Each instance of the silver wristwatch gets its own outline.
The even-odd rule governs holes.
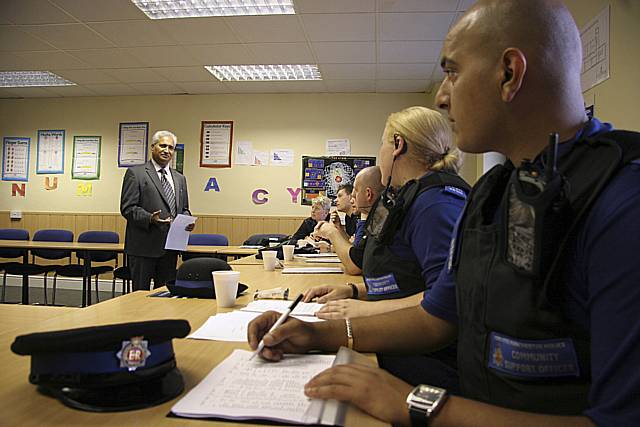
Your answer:
[[[440,409],[446,400],[447,396],[447,390],[437,387],[421,384],[414,388],[408,396],[406,400],[410,412],[411,420],[413,426],[427,426],[430,418]]]

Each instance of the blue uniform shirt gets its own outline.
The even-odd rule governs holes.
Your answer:
[[[566,275],[567,279],[565,314],[571,320],[591,332],[591,365],[592,383],[589,395],[589,407],[584,414],[589,417],[599,426],[623,426],[640,425],[640,337],[640,264],[637,259],[640,252],[640,162],[636,161],[624,167],[610,182],[593,206],[569,253]],[[453,323],[457,323],[455,284],[453,275],[444,268],[430,292],[426,292],[421,306],[431,314]],[[592,119],[574,139],[559,145],[559,162],[576,139],[610,130],[611,126]]]
[[[397,256],[406,260],[410,260],[420,265],[426,290],[430,288],[437,278],[446,261],[452,230],[463,208],[467,196],[458,189],[446,187],[433,187],[421,193],[412,204],[400,228],[396,233],[389,249]]]

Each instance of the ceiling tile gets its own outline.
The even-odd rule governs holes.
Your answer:
[[[380,42],[379,63],[438,63],[440,53],[442,46],[442,42],[430,41],[398,41],[394,42]]]
[[[450,26],[455,16],[455,13],[383,13],[381,17],[380,40],[386,41],[395,40],[444,40]]]
[[[60,87],[48,87],[47,90],[59,96],[65,97],[88,96],[96,96],[96,93],[82,86],[62,86]]]
[[[137,95],[141,95],[138,91],[126,84],[117,83],[115,84],[90,84],[82,85],[86,88],[100,95],[105,96],[116,96]]]
[[[84,25],[82,24],[59,24],[55,25],[25,26],[20,27],[25,31],[42,39],[54,46],[60,49],[106,48],[107,47],[112,47],[112,43],[106,40]]]
[[[0,52],[0,70],[9,71],[9,70],[18,71],[28,71],[33,69],[29,62],[24,58],[19,57],[12,53],[6,52]]]
[[[376,69],[374,64],[320,64],[319,67],[324,80],[351,79],[374,79],[375,75]]]
[[[166,46],[162,47],[147,47],[125,48],[122,50],[136,57],[140,62],[146,66],[153,67],[176,66],[184,66],[199,65],[198,61],[182,46]]]
[[[377,79],[427,79],[431,77],[434,68],[436,64],[412,64],[403,63],[399,64],[379,64],[377,67]]]
[[[375,48],[375,43],[371,42],[314,42],[312,46],[320,63],[375,63],[376,59]]]
[[[193,94],[200,94],[223,93],[230,93],[230,90],[223,83],[215,80],[208,82],[184,82],[176,83],[176,86],[180,87],[184,93]]]
[[[383,12],[438,12],[457,11],[458,0],[381,0],[381,6],[380,10]]]
[[[77,50],[67,51],[71,54],[76,57],[98,69],[111,68],[130,68],[141,67],[142,64],[138,58],[130,54],[123,49],[119,48],[109,48],[107,49],[95,49]]]
[[[88,24],[91,28],[120,47],[149,46],[176,45],[176,41],[172,39],[169,33],[162,30],[154,21],[146,20],[142,21],[118,21]]]
[[[48,24],[67,23],[76,22],[73,18],[46,0],[2,0],[0,3],[0,15],[3,19],[11,22],[15,24],[23,24],[27,25],[34,24]]]
[[[326,87],[323,81],[279,81],[273,83],[278,92],[289,93],[321,93],[326,92]]]
[[[57,70],[56,73],[57,74],[64,78],[80,85],[84,84],[99,83],[117,83],[118,81],[113,77],[99,70],[91,69],[80,69],[78,70]]]
[[[182,88],[170,82],[159,82],[153,83],[133,83],[129,85],[143,94],[180,94],[184,92]]]
[[[219,45],[199,45],[185,46],[183,49],[193,56],[198,65],[213,65],[236,64],[250,64],[255,62],[251,57],[249,52],[245,45],[233,44],[223,44]]]
[[[365,12],[375,12],[375,0],[325,0],[321,1],[315,0],[295,0],[294,4],[297,13],[305,14],[306,13],[342,13]]]
[[[150,68],[152,70],[166,79],[173,82],[204,82],[209,81],[214,77],[202,66],[195,66],[191,67],[170,67]]]
[[[105,72],[123,83],[135,83],[158,82],[164,82],[166,79],[149,69],[145,68],[131,68],[127,69],[110,69]]]
[[[428,79],[423,79],[421,80],[377,80],[376,84],[377,88],[377,92],[425,92],[428,87],[430,83]]]
[[[471,7],[476,0],[460,0],[460,3],[459,10],[465,11]]]
[[[239,38],[246,42],[294,42],[305,41],[304,33],[300,25],[297,15],[271,15],[267,16],[252,16],[232,17],[226,18],[226,21]]]
[[[212,17],[208,18],[194,18],[174,19],[160,20],[152,21],[164,32],[169,35],[180,44],[212,44],[239,43],[240,41],[236,35],[232,32],[223,17]]]
[[[74,69],[85,69],[89,67],[88,65],[68,54],[62,51],[47,51],[37,52],[20,52],[16,54],[32,65],[35,69],[40,70]]]
[[[326,80],[325,83],[326,86],[330,92],[375,92],[375,81],[371,79],[367,80]]]
[[[55,48],[33,36],[22,31],[15,26],[0,26],[0,51],[17,51],[40,50],[51,50]]]
[[[302,16],[304,27],[310,41],[371,41],[375,40],[375,14],[371,13],[362,13],[358,14],[312,14]]]
[[[271,82],[225,82],[225,86],[228,88],[231,93],[274,93],[279,92],[276,86]]]
[[[29,87],[25,88],[10,88],[6,90],[14,96],[18,97],[29,98],[58,97],[55,93],[49,91],[48,88],[34,87]]]
[[[295,64],[316,63],[307,43],[254,43],[246,45],[249,49],[256,63],[265,64]]]
[[[108,21],[119,20],[142,19],[148,19],[144,13],[133,4],[131,0],[50,0],[61,8],[81,21]]]

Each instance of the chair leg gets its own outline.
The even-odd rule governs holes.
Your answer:
[[[44,297],[44,301],[45,305],[48,305],[47,286],[47,277],[48,273],[45,273],[43,277],[43,283]],[[55,301],[55,296],[54,299]]]
[[[54,276],[53,286],[52,305],[56,306],[55,305],[55,301],[57,285],[57,273],[55,273]],[[46,280],[46,274],[45,276],[45,282]],[[46,284],[45,287],[46,289]]]
[[[98,275],[96,275],[95,278],[95,283],[96,299],[96,303],[98,303],[100,302],[99,297],[99,290]]]
[[[1,298],[1,302],[4,303],[5,301],[6,283],[7,276],[7,272],[5,271],[4,270],[3,277],[3,284]]]
[[[115,298],[115,277],[113,277],[112,282],[112,298]]]

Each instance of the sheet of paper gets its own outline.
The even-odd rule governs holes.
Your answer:
[[[252,166],[268,166],[269,164],[269,152],[258,151],[254,151],[253,154],[253,161]]]
[[[336,267],[292,267],[290,268],[285,268],[282,270],[282,274],[313,274],[332,273],[336,273],[340,274],[343,273],[342,268]]]
[[[326,141],[326,145],[325,154],[328,156],[346,156],[351,155],[351,148],[349,139],[330,139]]]
[[[149,124],[148,122],[140,122],[138,123],[120,123],[119,130],[118,161],[119,167],[126,167],[143,164],[147,161],[147,147]]]
[[[271,150],[270,155],[270,166],[291,166],[293,163],[294,151],[287,149],[274,149],[276,150]]]
[[[64,154],[65,130],[38,130],[37,153],[37,159],[36,174],[59,174],[64,172]]]
[[[184,229],[190,224],[195,223],[197,217],[190,216],[188,215],[178,214],[171,223],[166,242],[165,249],[184,251],[187,249],[188,241],[190,232]]]
[[[335,253],[329,252],[325,253],[321,253],[303,254],[298,254],[294,255],[297,257],[308,258],[324,258],[333,257],[337,258],[339,256]]]
[[[580,30],[580,34],[583,54],[582,59],[581,80],[581,84],[583,92],[588,90],[610,77],[609,59],[610,49],[609,17],[610,7],[608,4],[603,10]]]
[[[320,258],[307,258],[306,257],[305,262],[310,263],[341,263],[340,259],[336,257],[322,257]]]
[[[316,424],[320,422],[318,414],[312,414],[311,408],[313,401],[304,396],[304,386],[311,378],[332,365],[335,355],[288,355],[276,364],[259,358],[249,359],[253,353],[245,350],[235,350],[230,356],[217,366],[193,389],[178,402],[171,410],[175,415],[198,418],[215,417],[240,420],[249,419],[263,419],[304,424]]]
[[[262,313],[271,310],[280,312],[284,312],[288,309],[292,302],[293,301],[281,300],[256,300],[251,302],[245,307],[241,309],[242,311]],[[295,317],[310,316],[315,317],[315,313],[321,309],[325,304],[313,303],[308,303],[300,302],[296,307],[291,314]]]
[[[222,341],[243,342],[247,342],[247,327],[249,322],[261,314],[257,312],[241,311],[237,310],[226,313],[221,313],[211,317],[199,328],[187,337],[193,339],[216,340]]]
[[[253,151],[252,142],[248,141],[238,141],[236,145],[235,164],[240,165],[251,165],[253,160]]]

